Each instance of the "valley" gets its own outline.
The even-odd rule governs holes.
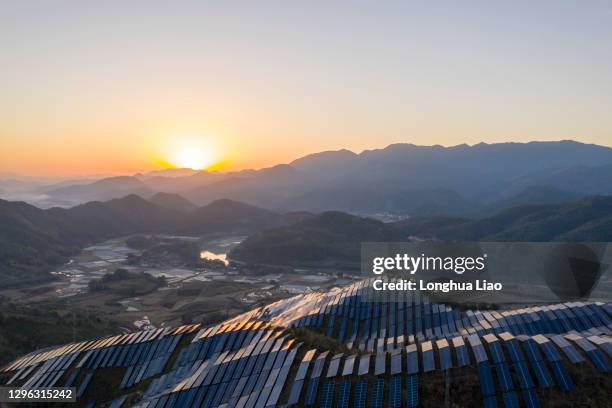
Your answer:
[[[227,252],[245,238],[239,235],[219,235],[212,237],[183,236],[160,234],[147,236],[151,240],[186,247],[193,250],[183,261],[168,253],[156,252],[154,259],[145,259],[134,265],[134,257],[142,257],[146,250],[133,248],[127,243],[141,235],[109,239],[87,247],[50,273],[54,280],[32,285],[0,289],[0,311],[3,315],[0,351],[4,342],[11,349],[4,351],[1,363],[25,350],[7,337],[10,326],[26,322],[29,330],[49,332],[48,320],[57,321],[53,329],[58,335],[44,337],[27,344],[29,350],[87,337],[99,330],[101,334],[123,333],[135,330],[175,326],[192,322],[211,324],[262,305],[300,293],[329,288],[352,281],[334,275],[313,271],[273,268],[265,274],[260,269],[226,262]],[[114,282],[102,290],[92,290],[93,283],[103,280],[116,271],[128,271],[129,277]],[[164,280],[162,285],[152,284],[157,279]],[[15,328],[12,333],[23,333],[23,329]]]

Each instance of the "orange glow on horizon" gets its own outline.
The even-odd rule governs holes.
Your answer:
[[[206,170],[212,167],[217,167],[219,163],[224,161],[217,146],[210,139],[197,135],[186,135],[168,139],[162,149],[156,162],[167,168],[187,168],[195,170]]]

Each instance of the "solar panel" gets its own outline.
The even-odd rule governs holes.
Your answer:
[[[415,374],[419,372],[418,355],[417,348],[416,344],[411,344],[405,348],[407,356],[407,374]]]
[[[377,353],[380,353],[384,351],[385,339],[384,334],[381,334],[376,343],[376,349]]]
[[[374,408],[382,408],[384,396],[384,389],[385,379],[376,379],[374,382],[372,392],[370,403],[369,407],[370,406]]]
[[[79,398],[84,394],[84,393],[92,379],[94,374],[94,372],[88,372],[79,386],[76,394],[78,399]]]
[[[593,349],[586,352],[589,357],[597,369],[603,373],[609,373],[612,369],[610,365],[606,360],[604,355],[597,349]]]
[[[574,385],[565,367],[561,361],[551,361],[550,365],[557,382],[563,391],[568,391],[572,389]]]
[[[399,335],[396,339],[396,345],[398,349],[403,349],[405,341],[403,333],[402,335]]]
[[[345,359],[342,375],[343,376],[351,375],[354,371],[354,365],[356,360],[356,356],[355,355],[351,355]]]
[[[419,403],[418,384],[418,375],[411,375],[406,378],[407,384],[407,394],[406,407],[411,408],[418,407]]]
[[[536,335],[538,336],[533,336],[533,339],[538,345],[546,357],[548,361],[560,361],[561,357],[559,353],[550,340],[545,337],[541,335]]]
[[[482,344],[478,336],[474,334],[468,336],[468,341],[472,349],[476,362],[477,363],[481,363],[488,360],[486,353]]]
[[[323,384],[320,396],[319,407],[326,408],[332,408],[333,397],[335,385],[335,380],[326,380]]]
[[[462,367],[469,364],[469,356],[467,351],[467,347],[466,347],[462,337],[458,336],[452,339],[453,347],[454,347],[457,361],[457,366]]]
[[[326,358],[329,353],[327,350],[319,355],[315,361],[314,367],[311,374],[311,378],[313,378],[320,377],[322,373]]]
[[[288,405],[298,404],[302,388],[303,388],[304,380],[299,380],[294,382],[291,388],[290,395],[288,401]]]
[[[486,396],[493,395],[495,394],[495,388],[491,371],[490,366],[488,361],[484,361],[477,364],[477,368],[479,375],[482,395]]]
[[[376,354],[374,375],[381,375],[385,373],[386,369],[386,359],[387,353],[383,353]]]
[[[373,352],[375,347],[375,339],[373,338],[369,340],[368,340],[366,348],[368,352]]]
[[[296,374],[295,380],[302,380],[305,378],[310,362],[314,356],[315,352],[316,354],[316,349],[312,349],[307,352],[304,356]]]
[[[431,341],[427,341],[422,343],[421,342],[421,347],[423,362],[423,372],[427,372],[435,370],[435,361],[433,351],[433,346]]]
[[[398,349],[391,353],[391,375],[393,375],[398,374],[402,372],[402,358],[401,349]]]
[[[359,376],[368,374],[371,356],[370,354],[365,354],[360,357],[359,363],[358,374]]]
[[[532,388],[527,390],[523,391],[523,397],[525,404],[526,408],[539,408],[540,406],[537,396]]]
[[[436,342],[436,347],[438,348],[440,364],[440,369],[444,370],[448,369],[452,367],[452,360],[451,356],[449,342],[445,339],[441,339]]]
[[[504,393],[503,392],[502,396],[505,408],[519,408],[519,403],[518,398],[516,394],[516,392],[512,391]]]
[[[541,355],[538,350],[534,341],[529,338],[523,341],[523,345],[527,353],[528,358],[532,368],[535,373],[539,383],[542,388],[546,388],[551,386],[553,382],[550,374],[548,370],[544,364],[542,360]]]
[[[329,365],[326,377],[328,378],[335,377],[337,374],[339,369],[341,358],[344,354],[338,354],[334,356],[333,357]]]
[[[319,378],[317,377],[311,379],[308,384],[304,401],[304,404],[307,406],[314,405],[316,401],[316,396],[319,382]]]
[[[612,341],[608,338],[603,338],[596,335],[594,335],[587,338],[590,342],[596,345],[607,353],[609,357],[612,357]]]
[[[366,408],[366,403],[368,384],[368,380],[361,380],[357,382],[356,387],[354,399],[354,404],[355,408]]]
[[[351,380],[342,380],[340,384],[337,403],[337,408],[348,408],[349,406],[350,395],[351,387]]]
[[[389,385],[389,397],[388,406],[392,408],[399,408],[401,405],[401,396],[402,392],[401,387],[401,376],[397,375],[391,378]]]
[[[497,406],[497,402],[495,397],[493,396],[488,396],[483,399],[484,408],[496,408]]]

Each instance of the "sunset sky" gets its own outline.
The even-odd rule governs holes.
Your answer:
[[[383,7],[377,2],[258,2],[154,1],[126,2],[2,1],[0,10],[0,171],[37,175],[69,175],[107,173],[130,173],[186,163],[199,168],[214,164],[223,169],[256,168],[287,161],[312,152],[343,148],[359,151],[399,142],[451,145],[463,143],[571,139],[612,146],[612,1],[438,2],[392,2]]]

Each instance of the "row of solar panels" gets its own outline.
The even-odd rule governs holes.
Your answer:
[[[478,372],[485,407],[497,406],[497,391],[506,407],[519,407],[519,394],[527,407],[539,407],[535,391],[536,383],[541,388],[549,388],[556,383],[562,391],[571,391],[573,384],[564,364],[559,348],[570,363],[580,363],[586,361],[568,340],[575,343],[589,358],[592,364],[602,373],[609,373],[612,367],[609,362],[612,339],[596,336],[585,338],[575,334],[545,336],[541,335],[531,336],[521,335],[516,337],[506,332],[499,335],[490,334],[483,336],[471,335],[466,338]],[[341,390],[337,393],[335,405],[344,406],[347,396],[344,390],[351,387],[350,377],[371,374],[377,376],[390,375],[389,406],[399,406],[401,392],[392,384],[399,384],[403,376],[416,377],[420,371],[425,373],[438,369],[445,370],[470,364],[468,351],[462,337],[455,337],[450,343],[443,339],[436,342],[426,341],[417,350],[417,345],[406,346],[405,354],[398,350],[373,356],[369,354],[360,356],[339,354],[332,356],[325,371],[325,362],[329,356],[329,352],[323,352],[315,359],[315,349],[307,352],[298,367],[291,389],[288,405],[296,404],[303,399],[306,405],[314,405],[317,400],[320,406],[330,406],[329,395],[334,386],[334,377],[348,378],[341,381]],[[357,391],[353,404],[357,405],[366,397]],[[376,406],[378,392],[373,391],[372,402],[367,406]],[[320,382],[324,384],[317,397]],[[451,356],[451,348],[455,353],[455,360]],[[497,379],[497,387],[494,380],[493,371]],[[401,361],[404,354],[406,364]],[[517,385],[513,381],[513,377],[517,379]],[[419,361],[422,365],[419,371]]]
[[[432,339],[464,334],[510,331],[514,334],[562,333],[572,330],[582,331],[592,327],[612,329],[612,322],[609,318],[611,306],[606,304],[591,304],[573,303],[500,312],[467,312],[464,317],[448,306],[432,303],[427,296],[418,291],[384,291],[380,302],[373,302],[367,294],[370,288],[369,281],[365,280],[327,293],[314,293],[297,296],[287,301],[280,301],[250,313],[249,318],[264,318],[273,324],[285,327],[319,327],[328,335],[343,342],[347,337],[350,343],[358,343],[374,338],[385,338],[403,335],[414,335],[420,339]],[[360,323],[357,328],[350,323],[357,319]]]
[[[563,333],[574,330],[579,331],[594,330],[593,333],[612,333],[612,320],[606,311],[610,307],[605,304],[594,304],[572,303],[523,309],[516,311],[492,312],[468,311],[463,318],[456,310],[444,305],[430,304],[426,296],[412,295],[416,303],[385,303],[361,302],[359,294],[364,288],[350,290],[337,295],[315,313],[302,316],[293,323],[295,327],[319,327],[330,337],[336,335],[339,341],[344,341],[346,335],[350,333],[348,344],[370,352],[388,350],[404,342],[413,343],[415,338],[420,341],[427,339],[447,338],[459,334],[464,335],[509,332],[516,334]]]
[[[472,361],[476,364],[493,360],[495,364],[501,363],[505,355],[511,355],[518,356],[521,349],[528,353],[532,362],[543,360],[540,353],[544,354],[549,362],[562,362],[560,350],[570,363],[577,364],[585,361],[572,342],[591,359],[591,363],[601,372],[606,373],[610,371],[610,366],[605,356],[612,357],[611,353],[612,340],[608,337],[593,336],[586,338],[576,334],[543,336],[545,335],[528,336],[524,335],[514,336],[507,331],[498,335],[490,334],[483,336],[471,335],[466,338],[458,336],[449,340],[443,339],[408,345],[404,350],[397,349],[393,351],[374,354],[350,355],[337,354],[331,357],[325,374],[323,368],[329,356],[329,352],[323,352],[314,360],[315,350],[307,351],[297,370],[296,379],[303,379],[312,363],[313,367],[310,378],[322,377],[331,378],[338,376],[365,375],[369,374],[380,375],[388,374],[392,375],[404,373],[411,374],[468,366]],[[503,351],[502,344],[511,349]],[[373,371],[369,370],[373,365]]]
[[[346,379],[338,381],[334,380],[322,380],[313,377],[308,383],[306,389],[302,391],[303,382],[295,382],[286,405],[291,406],[302,402],[306,406],[316,406],[324,408],[346,408],[350,407],[363,408],[367,407],[382,408],[385,396],[385,379],[377,379],[370,381],[365,379],[353,381]],[[404,406],[411,408],[419,405],[418,376],[414,375],[409,377],[395,376],[389,380],[387,407],[397,408],[401,407],[404,400]]]
[[[96,340],[73,343],[62,346],[34,352],[18,359],[3,368],[0,372],[8,372],[22,369],[39,364],[58,357],[75,353],[81,353],[113,346],[135,344],[151,341],[166,336],[174,336],[179,334],[192,333],[200,327],[199,323],[192,325],[187,325],[176,328],[163,328],[136,332],[108,337]]]
[[[160,373],[179,342],[182,334],[194,334],[191,344],[181,348],[172,370],[154,379],[145,393],[144,406],[183,406],[197,402],[209,406],[276,406],[282,391],[300,398],[311,395],[319,404],[342,397],[344,401],[356,401],[357,407],[362,399],[352,394],[365,395],[363,401],[375,404],[385,388],[366,381],[365,385],[353,384],[350,378],[368,375],[414,378],[418,382],[417,374],[469,365],[472,359],[477,366],[486,406],[492,406],[497,390],[502,393],[504,403],[510,404],[523,394],[523,401],[536,401],[531,372],[542,388],[555,384],[567,391],[573,386],[560,356],[573,363],[589,361],[601,372],[610,373],[610,306],[605,304],[570,304],[503,312],[466,312],[463,316],[446,306],[433,303],[419,293],[409,295],[412,302],[382,304],[362,301],[360,295],[364,287],[364,282],[324,294],[300,295],[244,314],[215,326],[200,329],[199,325],[189,325],[174,329],[158,329],[69,345],[28,355],[7,366],[6,371],[16,371],[11,381],[41,386],[73,384],[82,369],[77,393],[82,396],[97,370],[105,367],[118,366],[127,368],[120,386],[128,388],[144,379]],[[315,358],[315,350],[309,351],[295,368],[297,373],[291,383],[285,383],[298,350],[284,330],[274,325],[281,321],[320,327],[326,333],[349,338],[349,345],[365,332],[366,322],[370,328],[374,318],[386,323],[385,331],[406,321],[408,315],[421,326],[420,334],[374,337],[362,339],[359,345],[378,354],[361,356],[323,353]],[[396,401],[406,394],[403,380],[391,380],[386,399]],[[552,329],[555,321],[564,332],[562,336]],[[512,376],[518,379],[518,388],[511,381]],[[498,379],[498,388],[493,379],[493,372]],[[456,330],[449,336],[452,323]],[[377,323],[377,336],[381,326]]]
[[[153,396],[140,406],[148,407],[219,406],[228,405],[236,407],[257,407],[276,406],[287,377],[299,348],[294,342],[285,336],[280,337],[281,332],[268,330],[262,333],[262,337],[253,339],[233,352],[225,351],[216,357],[194,365],[194,369],[181,381],[169,390],[159,393],[164,385],[154,381],[145,395]],[[185,370],[185,365],[177,370]]]

